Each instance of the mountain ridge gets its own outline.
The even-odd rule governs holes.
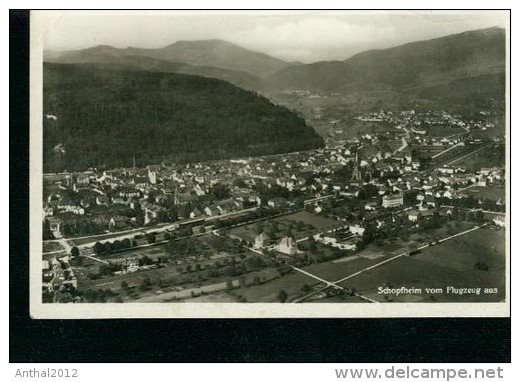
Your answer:
[[[343,61],[323,61],[284,68],[265,79],[270,88],[303,88],[309,90],[337,91],[342,90],[369,90],[373,88],[401,88],[412,85],[429,86],[470,77],[505,72],[505,30],[494,27],[445,36],[429,40],[413,42],[386,49],[371,50],[359,53]]]
[[[116,57],[132,55],[138,55],[173,62],[184,63],[195,66],[210,66],[218,68],[243,71],[259,77],[263,77],[271,74],[291,64],[263,53],[247,49],[233,43],[217,39],[209,40],[196,40],[192,41],[184,40],[177,41],[161,48],[138,48],[134,47],[118,48],[108,45],[100,45],[84,49],[59,52],[44,53],[44,61],[51,61],[57,63],[83,63],[97,53],[105,54],[109,53]]]

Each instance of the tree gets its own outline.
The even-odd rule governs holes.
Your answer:
[[[146,291],[151,289],[151,287],[153,284],[150,278],[145,278],[142,283],[140,288],[141,288],[142,291]]]
[[[314,238],[310,238],[312,239],[309,239],[309,248],[312,254],[316,254],[318,251],[318,247],[315,239]]]
[[[184,219],[189,218],[190,214],[192,211],[189,205],[185,204],[179,206],[177,211],[178,217],[180,217]]]
[[[306,283],[302,286],[301,291],[304,293],[308,293],[312,290],[311,289],[310,285]]]
[[[131,247],[131,242],[129,238],[126,238],[122,240],[121,243],[122,248],[127,249]]]
[[[259,224],[255,226],[254,230],[257,235],[259,235],[263,232],[264,228],[262,224]]]
[[[54,236],[52,232],[50,227],[50,223],[48,219],[46,219],[43,221],[43,225],[42,236],[43,240],[54,239]]]
[[[79,266],[77,267],[83,266],[83,260],[84,258],[80,256],[75,256],[77,257],[71,258],[70,264],[74,266]]]
[[[478,270],[487,271],[489,270],[489,266],[484,262],[482,261],[478,261],[474,266],[475,269]]]
[[[156,242],[156,234],[153,232],[151,232],[146,235],[147,242],[150,244],[152,244]]]
[[[93,245],[93,250],[95,254],[102,254],[106,253],[106,248],[105,244],[100,242],[96,242],[94,246]]]
[[[71,258],[75,258],[75,257],[79,256],[79,249],[75,246],[74,245],[71,249],[70,254]]]
[[[128,288],[129,284],[128,286],[127,280],[126,282],[125,280],[121,282],[121,288],[125,289]]]
[[[220,200],[229,198],[231,195],[229,188],[225,185],[218,183],[216,184],[210,188],[209,193],[215,196],[216,199]]]
[[[123,246],[122,242],[118,240],[114,240],[112,243],[112,248],[114,252],[121,250],[123,247]]]
[[[370,244],[374,239],[376,234],[376,228],[372,225],[371,224],[366,227],[364,232],[362,236],[362,242],[366,245]]]
[[[143,256],[143,257],[139,259],[139,264],[142,266],[151,265],[155,262],[153,260],[146,255]]]
[[[236,187],[245,188],[246,186],[246,184],[244,180],[240,178],[236,178],[233,182],[233,186]]]
[[[282,303],[283,303],[287,300],[288,296],[287,292],[286,291],[282,289],[283,290],[280,290],[277,296],[278,300]]]

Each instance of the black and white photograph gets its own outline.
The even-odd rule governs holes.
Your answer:
[[[30,240],[30,305],[33,318],[302,317],[509,317],[510,128],[509,123],[509,11],[433,11],[31,11]]]

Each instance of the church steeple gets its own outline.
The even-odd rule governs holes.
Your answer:
[[[359,169],[358,156],[358,152],[356,152],[356,154],[354,166],[351,178],[352,181],[360,181],[361,179],[361,173]]]

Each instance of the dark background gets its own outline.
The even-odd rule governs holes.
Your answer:
[[[29,12],[10,10],[10,161],[10,240],[9,244],[10,282],[9,306],[10,318],[10,362],[263,362],[511,362],[511,318],[373,319],[185,319],[32,320],[29,315],[29,62]]]

